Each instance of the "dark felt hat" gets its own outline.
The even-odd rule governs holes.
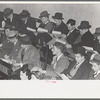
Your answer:
[[[54,19],[65,19],[61,17],[63,16],[63,14],[58,12],[57,13],[56,12],[54,16],[51,17]]]
[[[100,27],[96,28],[95,31],[94,36],[96,37],[100,35]]]
[[[23,11],[19,14],[20,18],[25,18],[30,16],[30,13],[26,10],[21,10]]]
[[[26,45],[31,44],[31,40],[30,39],[28,36],[24,36],[21,40],[21,44]]]
[[[5,8],[3,14],[4,12],[4,17],[8,17],[9,15],[13,13],[13,9],[9,8]]]
[[[14,30],[17,31],[17,28],[13,26],[9,25],[6,25],[5,28],[6,29]]]
[[[78,27],[78,29],[89,29],[91,26],[88,21],[81,21],[81,23]]]
[[[51,15],[46,11],[42,11],[44,12],[41,12],[39,18]]]

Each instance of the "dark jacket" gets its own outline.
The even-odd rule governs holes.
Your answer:
[[[84,46],[93,47],[94,42],[94,38],[93,34],[89,31],[88,31],[84,34],[83,35],[81,38],[81,45]]]
[[[100,55],[100,42],[96,37],[94,40],[94,47],[93,47],[95,51],[97,51]]]
[[[20,26],[19,33],[23,34],[27,34],[29,37],[33,45],[37,45],[36,44],[35,40],[36,42],[36,37],[33,32],[27,30],[27,27],[34,29],[36,29],[36,20],[35,22],[34,18],[30,17],[28,18],[26,24],[25,22],[21,20],[21,25]]]
[[[69,44],[73,45],[73,44],[80,34],[79,30],[75,29],[67,36],[67,38],[66,39]]]
[[[49,21],[47,24],[43,24],[42,22],[39,26],[41,28],[45,29],[49,31],[49,33],[38,33],[37,38],[37,42],[38,42],[40,38],[40,42],[42,46],[44,41],[46,43],[47,43],[53,38],[48,34],[50,34],[53,28],[53,23]]]
[[[76,73],[71,79],[72,80],[79,80],[88,79],[89,77],[90,72],[91,68],[91,66],[90,68],[91,64],[89,64],[87,60],[85,60],[80,66]],[[66,75],[70,73],[71,69],[74,67],[75,63],[75,61],[74,61],[69,65],[68,69],[62,72],[63,73]]]
[[[54,30],[55,31],[59,31],[63,34],[67,35],[68,33],[68,29],[66,24],[62,21],[62,23],[58,26],[55,25]]]

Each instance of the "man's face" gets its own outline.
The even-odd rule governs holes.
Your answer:
[[[13,13],[8,16],[7,17],[9,20],[13,15]]]
[[[77,63],[80,63],[83,59],[85,57],[80,54],[75,54],[75,59]]]
[[[100,35],[99,36],[98,34],[97,39],[100,40]]]
[[[100,68],[98,67],[100,67],[97,63],[93,62],[94,63],[90,63],[92,64],[92,68],[95,72],[99,70]]]
[[[5,29],[5,32],[6,36],[9,36],[10,32],[10,29]]]
[[[56,55],[59,51],[59,49],[55,46],[53,46],[52,51],[53,55]]]
[[[86,34],[86,29],[80,29],[80,33],[82,36],[85,32]]]
[[[67,24],[67,26],[70,31],[73,30],[73,25],[69,24]]]
[[[41,17],[41,20],[44,25],[47,21],[47,17]]]
[[[62,20],[58,19],[54,19],[55,24],[58,26],[61,24]]]

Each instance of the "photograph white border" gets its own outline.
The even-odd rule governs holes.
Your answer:
[[[73,80],[69,81],[55,81],[51,80],[47,81],[42,80],[40,81],[23,81],[3,80],[1,81],[0,82],[0,98],[100,98],[100,81],[95,80],[91,81],[91,80],[86,81],[84,80],[85,81],[80,80],[82,81],[76,80],[78,81]],[[37,4],[41,3],[42,4],[73,4],[100,4],[100,2],[77,2],[75,1],[71,2],[65,1],[67,2],[57,2],[47,1],[49,2],[41,1],[37,2],[35,1],[31,2],[31,1],[13,1],[0,1],[0,4],[33,4],[31,3]]]

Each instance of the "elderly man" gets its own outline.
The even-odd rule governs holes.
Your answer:
[[[88,30],[92,27],[91,26],[88,21],[81,21],[80,25],[78,27],[79,31],[80,29],[81,38],[81,42],[79,44],[80,46],[84,46],[93,47],[94,43],[94,38],[93,34]]]

